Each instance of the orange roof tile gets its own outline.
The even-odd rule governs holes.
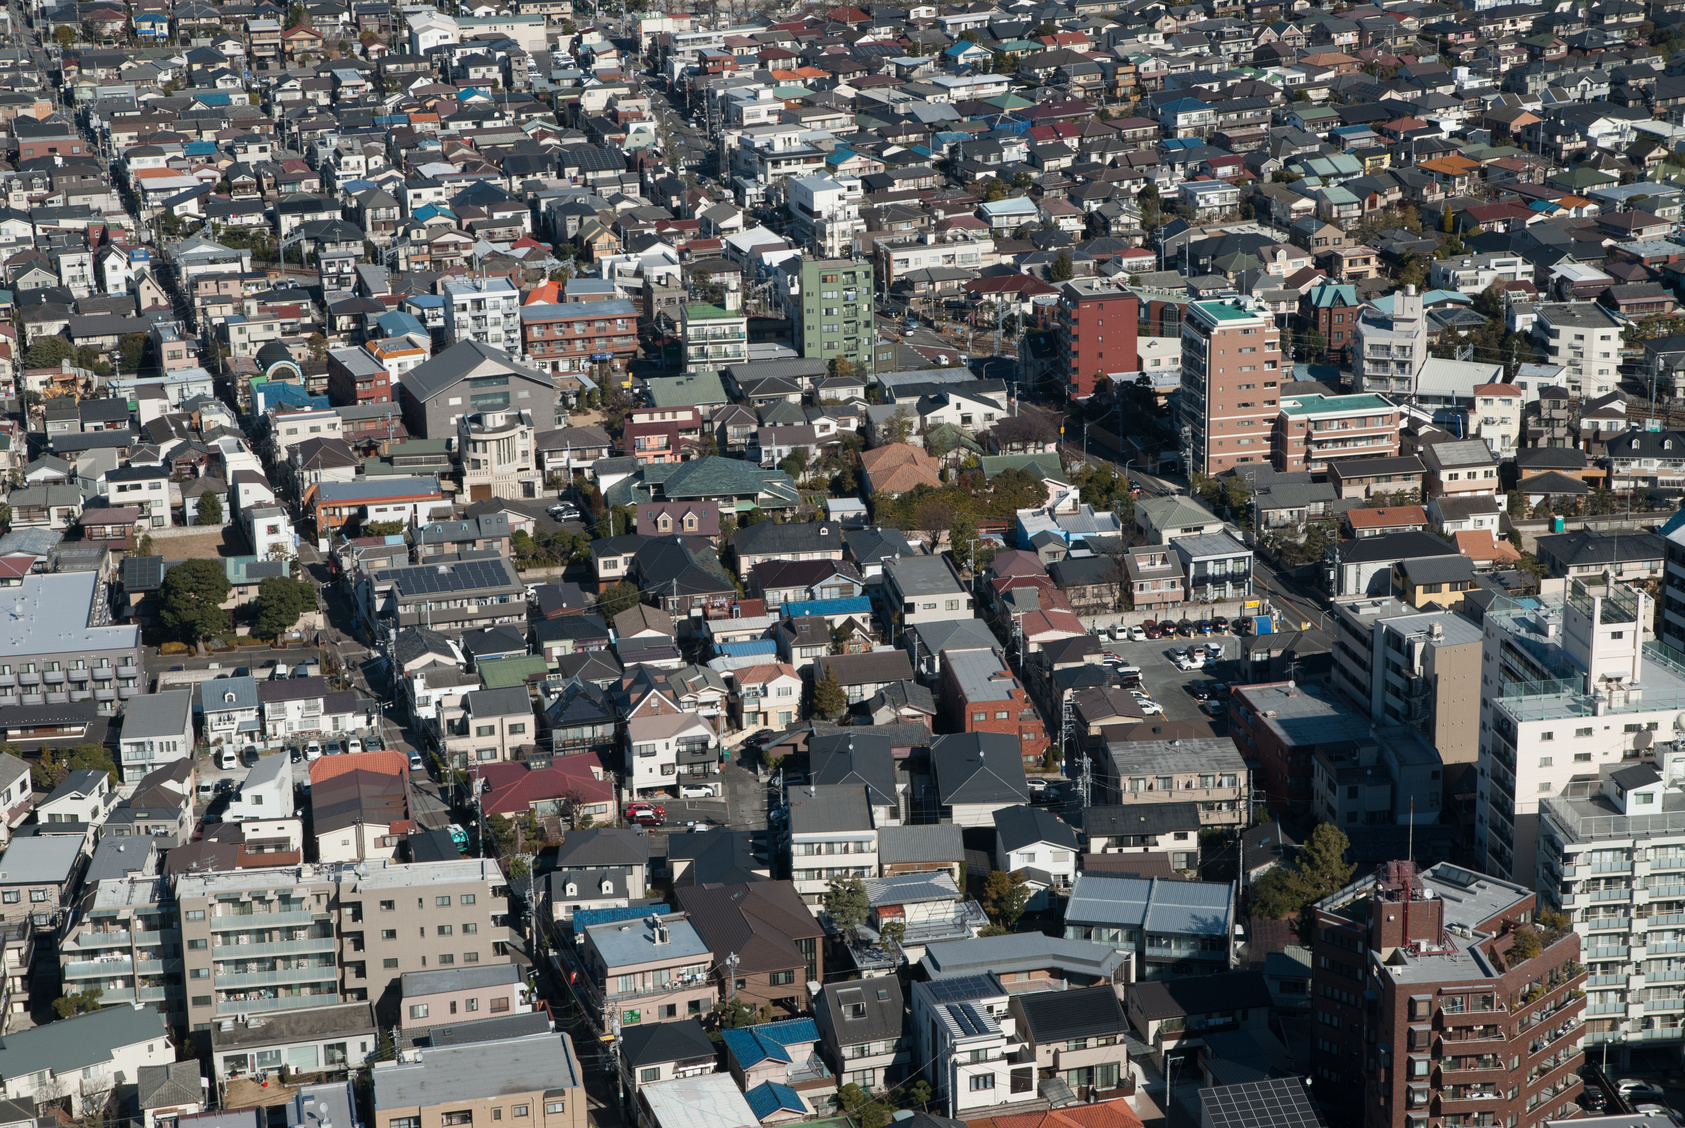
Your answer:
[[[1473,530],[1453,533],[1453,543],[1460,554],[1477,561],[1489,561],[1499,564],[1512,563],[1520,559],[1520,553],[1508,540],[1498,541],[1490,530]]]

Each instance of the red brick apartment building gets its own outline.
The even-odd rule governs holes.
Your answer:
[[[638,307],[629,300],[616,300],[525,305],[520,308],[523,347],[537,369],[548,373],[611,372],[623,376],[637,349]]]
[[[1411,861],[1393,861],[1313,906],[1311,1072],[1320,1099],[1348,1112],[1339,1122],[1354,1122],[1360,1107],[1364,1128],[1537,1128],[1548,1119],[1578,1115],[1586,969],[1580,961],[1581,939],[1571,928],[1557,931],[1536,924],[1537,894],[1527,888],[1443,863],[1421,873]]]
[[[1050,746],[1047,728],[1025,689],[1005,664],[998,652],[992,647],[944,652],[938,694],[943,734],[986,732],[1011,736],[1018,739],[1025,766],[1040,765]]]
[[[1244,757],[1258,765],[1253,782],[1255,793],[1262,792],[1272,806],[1283,807],[1297,814],[1311,814],[1315,771],[1315,751],[1321,746],[1370,738],[1370,721],[1367,713],[1358,714],[1326,690],[1285,681],[1237,687],[1231,694],[1229,715],[1232,735]]]
[[[1066,397],[1082,400],[1094,394],[1100,381],[1107,375],[1139,371],[1137,339],[1139,325],[1138,298],[1113,279],[1085,278],[1065,282],[1060,288],[1060,301],[1055,322],[1057,343],[1054,371],[1060,373]]]
[[[1181,424],[1191,431],[1192,467],[1210,476],[1242,464],[1270,462],[1272,429],[1279,410],[1279,388],[1284,377],[1279,329],[1270,310],[1233,301],[1196,301],[1187,307],[1182,334]]]

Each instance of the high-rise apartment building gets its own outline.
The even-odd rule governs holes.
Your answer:
[[[441,282],[441,295],[444,299],[446,339],[450,345],[471,339],[514,356],[520,356],[522,343],[522,323],[519,311],[521,293],[506,277]]]
[[[1069,399],[1084,399],[1093,395],[1109,376],[1136,373],[1140,366],[1137,344],[1139,324],[1138,297],[1116,278],[1081,278],[1062,283],[1057,314],[1055,356],[1050,370],[1061,386],[1057,390]]]
[[[1600,764],[1596,778],[1570,783],[1564,793],[1541,801],[1536,885],[1545,900],[1568,915],[1581,939],[1587,971],[1586,1042],[1621,1044],[1623,1054],[1632,1043],[1679,1042],[1685,1038],[1685,874],[1685,749],[1670,747],[1652,762]]]
[[[1479,625],[1450,610],[1420,611],[1392,597],[1336,601],[1333,605],[1334,644],[1334,684],[1346,697],[1367,711],[1375,724],[1414,726],[1438,751],[1444,764],[1475,763],[1479,752],[1480,677],[1484,637]]]
[[[1364,1128],[1532,1128],[1573,1111],[1580,1086],[1584,967],[1579,963],[1580,937],[1573,931],[1543,929],[1536,924],[1536,892],[1443,863],[1423,873],[1410,861],[1394,861],[1314,905],[1311,1066],[1320,1101],[1361,1117]]]
[[[1405,395],[1412,393],[1428,358],[1428,338],[1421,297],[1412,284],[1392,294],[1392,310],[1388,312],[1366,306],[1353,330],[1352,367],[1354,392]]]
[[[828,360],[840,356],[850,361],[859,376],[868,376],[873,370],[875,331],[873,267],[869,261],[845,259],[803,260],[800,265],[799,293],[792,295],[798,347],[803,357]]]
[[[495,860],[469,858],[427,863],[374,862],[178,875],[174,886],[185,978],[185,1010],[190,1031],[207,1031],[218,1019],[241,1014],[255,1015],[366,1000],[385,1006],[396,1002],[387,993],[405,972],[502,961],[508,955],[507,885]]]
[[[747,314],[740,309],[731,311],[709,304],[687,304],[681,307],[680,324],[684,345],[685,373],[689,375],[719,373],[726,367],[747,360]]]
[[[1546,352],[1546,363],[1564,367],[1563,377],[1570,393],[1588,398],[1604,395],[1614,389],[1619,379],[1617,367],[1621,359],[1622,323],[1595,302],[1546,303],[1536,306],[1533,336]]]
[[[1604,765],[1636,760],[1655,747],[1658,732],[1670,733],[1685,702],[1685,665],[1658,643],[1646,641],[1653,603],[1648,594],[1627,585],[1547,580],[1539,596],[1524,600],[1499,599],[1484,613],[1480,770],[1476,838],[1488,872],[1520,881],[1531,880],[1535,872],[1539,803],[1562,792],[1571,779],[1596,775]]]
[[[1189,304],[1182,325],[1181,425],[1185,432],[1194,470],[1213,475],[1242,464],[1271,462],[1271,432],[1279,412],[1280,384],[1284,378],[1279,329],[1270,310],[1236,301],[1199,301]]]

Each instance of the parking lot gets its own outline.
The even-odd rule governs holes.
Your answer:
[[[1240,639],[1225,634],[1205,637],[1128,641],[1100,640],[1101,649],[1115,654],[1125,663],[1141,670],[1142,687],[1163,707],[1163,718],[1170,721],[1208,721],[1222,734],[1226,732],[1226,722],[1221,716],[1213,718],[1202,712],[1200,702],[1189,691],[1189,687],[1206,682],[1232,682],[1237,678]],[[1222,657],[1214,661],[1209,659],[1201,669],[1185,671],[1177,668],[1169,654],[1173,649],[1186,650],[1194,645],[1222,647]]]

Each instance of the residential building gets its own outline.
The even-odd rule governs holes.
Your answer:
[[[624,383],[628,362],[636,355],[638,309],[635,303],[621,298],[595,302],[535,303],[520,306],[519,317],[525,357],[539,371],[557,374],[590,373],[599,386],[613,380]]]
[[[1169,546],[1178,561],[1188,602],[1209,602],[1248,598],[1251,592],[1253,552],[1227,531],[1220,533],[1177,537]]]
[[[1050,894],[1067,892],[1075,878],[1081,848],[1076,831],[1049,809],[1018,804],[994,812],[995,842],[994,857],[997,868],[1011,872],[1023,870],[1032,893],[1025,907],[1031,911],[1042,911],[1051,906]]]
[[[676,889],[676,898],[716,959],[710,973],[721,986],[752,1005],[767,1005],[791,1017],[807,1011],[805,983],[824,981],[824,930],[790,882],[776,880]],[[735,975],[734,988],[725,979]],[[733,953],[737,957],[734,963],[726,961]]]
[[[109,609],[100,594],[105,588],[97,572],[26,573],[6,588],[8,600],[25,612],[11,621],[6,653],[0,661],[0,706],[30,705],[93,700],[102,715],[114,714],[119,706],[143,694],[139,626],[132,624],[111,624]]]
[[[792,294],[797,349],[803,357],[826,360],[839,356],[850,363],[857,377],[868,378],[873,371],[876,336],[873,267],[867,259],[814,259],[800,259],[799,294]]]
[[[248,676],[217,679],[200,685],[204,737],[214,747],[220,745],[241,749],[254,746],[262,739],[262,728],[257,679]],[[189,740],[185,747],[191,748],[191,729],[187,729]],[[137,755],[145,751],[137,748]]]
[[[535,1128],[586,1128],[588,1117],[583,1069],[566,1032],[543,1031],[516,1037],[417,1048],[398,1059],[376,1062],[371,1073],[371,1096],[375,1128],[399,1128],[441,1125],[448,1119],[465,1124],[527,1119]]]
[[[521,293],[508,278],[477,278],[464,281],[441,281],[440,289],[444,302],[446,340],[451,346],[465,341],[473,341],[501,351],[511,357],[520,355],[522,348],[522,318],[519,312]]]
[[[867,788],[858,784],[808,784],[787,789],[788,841],[792,881],[806,904],[818,915],[830,883],[850,877],[867,878],[878,877],[877,836]]]
[[[1590,398],[1604,395],[1616,389],[1619,381],[1617,367],[1621,357],[1623,323],[1594,302],[1542,303],[1533,307],[1532,337],[1546,351],[1545,363],[1561,367],[1570,394]]]
[[[434,1027],[527,1011],[526,997],[529,991],[522,970],[511,962],[458,968],[448,968],[404,973],[400,980],[399,1029],[412,1036]]]
[[[635,796],[642,797],[657,792],[668,792],[681,782],[705,782],[707,778],[717,774],[720,756],[718,734],[706,719],[692,713],[669,713],[633,717],[626,721],[624,743],[626,788]]]
[[[458,421],[457,450],[462,469],[462,487],[470,501],[481,501],[493,498],[537,498],[544,487],[544,476],[535,456],[533,415],[525,411],[488,411],[463,416]]]
[[[330,691],[324,677],[305,677],[265,681],[257,685],[257,695],[262,718],[264,743],[274,745],[310,735],[328,733],[349,733],[368,726],[366,715],[358,713],[357,694],[352,690]]]
[[[720,994],[712,973],[717,959],[685,913],[653,913],[641,919],[614,921],[586,926],[576,937],[585,977],[584,996],[604,1023],[617,1016],[622,1029],[642,1024],[693,1022],[710,1014]]]
[[[907,630],[922,624],[975,617],[973,599],[952,563],[945,554],[928,556],[912,556],[885,561],[883,573],[883,597],[895,614],[898,638]]]
[[[1023,769],[1022,741],[1012,734],[982,732],[937,736],[930,745],[930,757],[939,806],[939,817],[960,826],[993,827],[995,811],[1030,801]]]
[[[124,782],[134,782],[154,770],[175,761],[192,757],[194,747],[193,693],[191,689],[161,691],[133,699],[126,704],[119,745],[120,767]]]
[[[1128,376],[1131,380],[1140,367],[1137,347],[1138,319],[1138,298],[1115,278],[1080,278],[1061,283],[1055,325],[1054,359],[1049,371],[1059,394],[1068,399],[1087,399],[1098,390],[1102,378]]]
[[[74,1117],[96,1114],[144,1067],[168,1064],[175,1056],[163,1015],[151,1008],[112,1006],[56,1022],[10,1032],[0,1048],[0,1095],[14,1102],[31,1101],[41,1106],[60,1100]]]
[[[1131,984],[1127,993],[1127,1013],[1137,1035],[1150,1047],[1155,1061],[1163,1066],[1184,1056],[1204,1049],[1206,1058],[1215,1057],[1206,1035],[1266,1035],[1270,1025],[1270,995],[1263,972],[1250,970]]]
[[[164,975],[164,960],[178,958],[181,941],[179,918],[175,911],[166,879],[151,874],[98,880],[83,892],[75,919],[66,929],[59,953],[63,990],[68,993],[99,986],[101,1006],[147,1005],[178,1022],[185,1014],[186,997],[178,975],[173,983]]]
[[[978,976],[961,976],[912,984],[912,1024],[917,1040],[916,1056],[923,1064],[918,1069],[953,1118],[975,1118],[990,1109],[1009,1110],[1012,1104],[1037,1101],[1035,1063],[1018,1060],[1021,1047],[1007,989],[991,971]]]
[[[510,354],[476,340],[461,340],[404,375],[397,394],[406,428],[411,438],[456,438],[459,418],[473,413],[515,410],[531,412],[535,427],[544,431],[566,423],[557,414],[561,394],[552,375],[514,362]]]
[[[1024,686],[1011,671],[995,648],[946,651],[939,676],[937,695],[940,701],[939,726],[950,733],[991,733],[1016,739],[1023,764],[1031,768],[1041,763],[1051,747],[1046,725]]]
[[[1245,828],[1251,808],[1252,773],[1231,739],[1219,737],[1199,737],[1168,740],[1110,740],[1093,756],[1097,806],[1088,810],[1102,810],[1107,802],[1123,809],[1117,821],[1126,821],[1133,807],[1173,801],[1190,801],[1198,804],[1199,822],[1205,826]],[[1110,847],[1094,840],[1103,837],[1104,831],[1085,820],[1090,852],[1103,853]]]
[[[1494,457],[1500,460],[1513,458],[1522,444],[1523,418],[1526,396],[1522,389],[1512,384],[1494,383],[1477,385],[1473,389],[1474,407],[1469,416],[1470,430],[1474,436],[1487,444]]]
[[[1438,753],[1416,730],[1407,726],[1374,727],[1369,736],[1352,742],[1317,746],[1314,752],[1313,807],[1317,819],[1342,828],[1433,824],[1439,821],[1445,788],[1443,764]]]
[[[1478,759],[1483,635],[1480,626],[1453,610],[1417,610],[1389,597],[1376,599],[1338,600],[1331,606],[1334,632],[1334,686],[1379,724],[1412,724],[1439,752],[1445,764],[1471,764]]]
[[[1537,537],[1536,554],[1552,575],[1593,581],[1607,574],[1620,581],[1629,583],[1663,578],[1667,541],[1660,535],[1644,532],[1605,533],[1592,530]]]
[[[1372,394],[1334,396],[1296,394],[1282,398],[1272,437],[1272,462],[1276,470],[1284,472],[1309,471],[1315,475],[1325,472],[1332,461],[1347,458],[1385,458],[1397,455],[1399,434],[1399,411],[1388,399]]]
[[[1279,330],[1268,308],[1253,308],[1238,301],[1194,301],[1187,306],[1182,327],[1182,374],[1180,426],[1190,429],[1189,449],[1194,470],[1211,475],[1249,463],[1267,463],[1270,459],[1270,431],[1280,411],[1278,402],[1283,363]]]
[[[1127,1082],[1134,1085],[1128,1062],[1130,1025],[1116,989],[1109,984],[1056,991],[1044,991],[1013,995],[1008,1006],[1028,1055],[1036,1064],[1039,1075],[1051,1074],[1091,1101],[1124,1094],[1117,1092]]]
[[[1233,887],[1228,883],[1196,881],[1167,881],[1084,871],[1077,876],[1066,906],[1064,934],[1065,939],[1093,941],[1133,955],[1138,980],[1167,979],[1226,971],[1230,968],[1230,939],[1233,921]]]
[[[1607,444],[1609,472],[1608,485],[1611,490],[1678,489],[1685,483],[1685,433],[1668,430],[1655,432],[1634,429],[1610,439]]]
[[[574,913],[582,909],[623,908],[648,895],[649,838],[635,828],[594,827],[572,831],[557,852],[555,866],[550,875],[550,914],[555,921],[571,920]]]
[[[1393,294],[1390,311],[1384,312],[1372,305],[1363,310],[1353,331],[1352,388],[1357,393],[1408,395],[1414,392],[1428,358],[1428,330],[1421,297],[1411,285]]]
[[[905,1000],[899,978],[891,975],[847,982],[826,984],[814,1004],[815,1020],[840,1084],[854,1083],[869,1091],[884,1091],[904,1081],[913,1058],[904,1023]]]
[[[680,334],[683,340],[685,372],[691,375],[716,375],[729,365],[742,363],[748,359],[747,344],[747,315],[743,310],[730,311],[706,304],[687,304],[681,309]]]
[[[1642,638],[1652,615],[1652,599],[1641,590],[1619,582],[1609,585],[1547,580],[1536,598],[1495,600],[1483,614],[1484,642],[1481,713],[1480,787],[1476,831],[1487,872],[1523,880],[1535,873],[1539,801],[1604,765],[1637,759],[1657,744],[1656,732],[1671,732],[1679,703],[1685,700],[1685,673],[1668,651]]]
[[[820,1035],[814,1020],[804,1017],[721,1030],[727,1070],[740,1086],[753,1107],[803,1115],[834,1110],[838,1082],[819,1054]]]
[[[507,886],[495,860],[465,859],[421,863],[369,862],[359,866],[313,865],[175,875],[174,892],[180,916],[188,1029],[206,1033],[220,1020],[243,1014],[274,1014],[356,1001],[382,1001],[389,988],[397,989],[404,972],[498,962],[507,955]],[[382,1017],[395,1024],[396,1011]],[[396,991],[384,1004],[396,1004]]]
[[[1313,803],[1314,755],[1317,746],[1357,740],[1369,734],[1370,721],[1320,687],[1289,681],[1237,687],[1230,695],[1229,717],[1232,735],[1243,756],[1260,767],[1253,781],[1255,793],[1261,791],[1271,804],[1308,813]]]
[[[525,684],[506,688],[473,690],[463,695],[461,716],[447,721],[442,743],[446,760],[453,768],[468,769],[477,765],[514,760],[522,746],[536,746],[535,721],[531,699]]]
[[[1496,460],[1488,445],[1478,439],[1436,442],[1421,449],[1419,454],[1425,469],[1423,497],[1429,499],[1451,496],[1492,495],[1498,491],[1499,484]]]
[[[645,1086],[675,1079],[710,1075],[716,1071],[717,1047],[710,1041],[699,1020],[688,1018],[672,1022],[646,1023],[622,1028],[619,1038],[619,1052],[621,1079],[627,1091],[636,1094]]]
[[[1584,979],[1579,934],[1537,926],[1538,895],[1525,887],[1443,863],[1421,873],[1411,861],[1396,861],[1362,877],[1314,905],[1311,1070],[1320,1101],[1374,1126],[1407,1123],[1409,1115],[1473,1117],[1529,1128],[1577,1111]],[[1382,1068],[1384,1046],[1409,1066]]]

